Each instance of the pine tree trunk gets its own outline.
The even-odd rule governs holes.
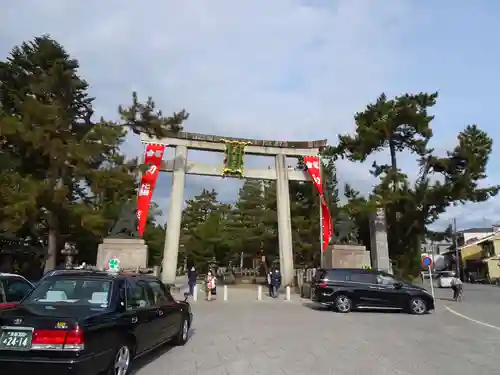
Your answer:
[[[395,146],[393,140],[389,140],[389,144],[391,161],[391,165],[393,172],[395,172],[397,168],[396,151]]]
[[[59,228],[58,224],[58,219],[53,212],[49,212],[48,221],[48,228],[49,226],[48,234],[48,243],[47,256],[45,262],[45,272],[52,269],[56,268],[57,256],[57,252],[58,232],[57,228]],[[63,185],[63,179],[59,178],[55,186],[55,190],[61,189]]]
[[[57,230],[53,228],[50,228],[48,232],[48,247],[44,270],[45,272],[49,270],[54,269],[56,266],[57,250]]]
[[[391,169],[393,174],[392,179],[393,189],[394,193],[397,189],[397,181],[396,176],[397,168],[396,149],[394,143],[394,142],[391,138],[389,141],[390,154],[391,162]]]

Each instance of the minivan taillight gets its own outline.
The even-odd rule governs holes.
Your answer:
[[[329,287],[328,286],[328,284],[326,283],[320,283],[319,282],[318,287],[323,288]]]
[[[84,333],[78,326],[74,329],[69,331],[61,330],[51,330],[35,329],[33,333],[32,344],[32,349],[37,350],[51,350],[74,351],[80,351],[84,349]]]

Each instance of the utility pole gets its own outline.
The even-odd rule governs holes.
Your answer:
[[[454,218],[453,221],[453,243],[455,248],[456,266],[456,276],[460,279],[461,279],[460,268],[460,259],[458,247],[457,234],[457,229],[456,218]]]

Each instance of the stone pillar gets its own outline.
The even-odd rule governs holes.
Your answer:
[[[163,256],[163,267],[161,279],[166,284],[175,284],[179,245],[182,213],[184,199],[185,177],[185,172],[187,160],[187,155],[188,151],[186,146],[175,146],[174,169],[172,175],[172,187],[169,202],[169,206],[167,214],[167,224],[165,246]]]
[[[371,249],[371,256],[372,268],[381,270],[390,273],[392,268],[390,264],[389,255],[387,235],[387,229],[385,211],[383,208],[378,208],[372,216],[370,221]]]
[[[288,171],[286,160],[286,155],[276,155],[276,167],[277,181],[276,185],[277,193],[277,212],[278,228],[279,242],[280,266],[283,286],[292,285],[294,272],[291,223],[290,200],[289,190]]]
[[[102,242],[98,247],[96,266],[100,269],[106,269],[108,264],[109,260],[115,257],[119,259],[120,263],[120,268],[125,269],[147,268],[148,252],[148,248],[143,239],[130,237],[110,237],[105,237]]]
[[[370,258],[370,254],[363,245],[343,244],[336,244],[328,246],[324,256],[325,264],[324,268],[361,268],[364,266],[369,266],[371,263]]]

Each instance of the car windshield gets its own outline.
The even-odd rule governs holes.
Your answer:
[[[455,273],[454,271],[445,271],[441,272],[441,277],[454,277]]]
[[[53,277],[49,277],[38,284],[36,288],[22,304],[68,304],[92,307],[108,307],[111,288],[111,281],[87,278]]]

